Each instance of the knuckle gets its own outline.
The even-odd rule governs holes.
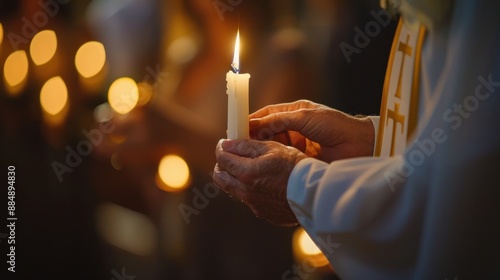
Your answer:
[[[267,105],[261,109],[263,110],[261,111],[268,112],[266,113],[270,112],[270,111],[273,107],[273,105]]]
[[[314,103],[311,101],[307,99],[301,99],[297,101],[297,103],[302,105],[302,106],[306,108],[310,108],[314,106]]]

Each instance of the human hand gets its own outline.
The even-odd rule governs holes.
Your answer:
[[[274,224],[284,226],[291,226],[296,225],[297,221],[287,202],[287,185],[289,176],[296,163],[308,156],[294,148],[272,141],[251,140],[220,140],[216,148],[216,157],[217,163],[214,168],[213,179],[215,184],[221,189],[239,199],[247,205],[257,217],[263,218]]]
[[[354,117],[329,107],[306,100],[300,100],[290,103],[285,103],[267,106],[250,115],[250,133],[252,138],[272,140],[295,147],[309,156],[317,158],[326,162],[347,158],[372,155],[375,135],[373,125],[369,119]]]

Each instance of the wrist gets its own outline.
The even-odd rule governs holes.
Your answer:
[[[374,125],[372,121],[369,117],[364,116],[359,118],[358,119],[360,125],[360,129],[358,130],[359,136],[358,134],[357,139],[359,139],[361,147],[364,152],[367,156],[369,156],[373,155],[374,146],[375,140],[375,129]]]

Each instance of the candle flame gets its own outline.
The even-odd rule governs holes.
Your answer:
[[[234,54],[233,58],[233,62],[231,65],[235,73],[239,73],[240,68],[239,61],[240,40],[239,30],[238,30],[235,42]]]

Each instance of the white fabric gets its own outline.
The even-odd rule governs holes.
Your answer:
[[[420,87],[420,110],[416,138],[409,145],[404,154],[389,158],[368,157],[325,163],[315,159],[305,159],[299,162],[290,176],[288,186],[288,201],[298,220],[327,256],[332,265],[342,279],[495,279],[499,277],[500,247],[500,126],[497,120],[500,109],[500,31],[500,3],[496,1],[456,0],[444,22],[429,31],[423,48]],[[327,244],[341,244],[333,249]]]

